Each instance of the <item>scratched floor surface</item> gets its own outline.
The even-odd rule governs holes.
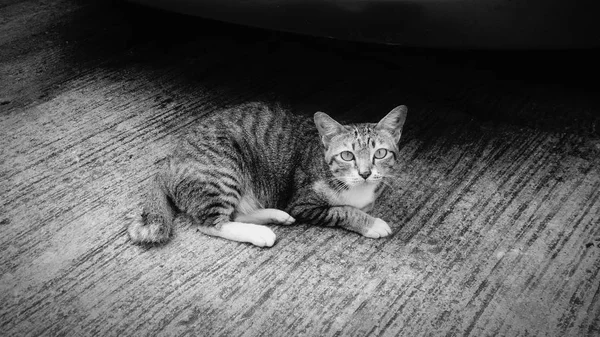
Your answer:
[[[598,78],[590,69],[600,52],[479,52],[424,50],[357,44],[264,31],[174,15],[113,2],[62,0],[9,0],[0,5],[0,291],[0,329],[2,335],[131,336],[169,335],[242,336],[598,336],[600,332],[600,93],[597,84],[583,84],[581,77]],[[128,214],[138,211],[143,187],[152,173],[154,163],[168,153],[174,138],[195,122],[228,105],[259,99],[283,102],[300,115],[321,110],[347,120],[377,120],[397,104],[409,105],[409,116],[401,143],[402,173],[375,212],[393,225],[393,236],[375,241],[342,230],[307,226],[273,227],[279,241],[269,250],[200,235],[192,228],[178,228],[170,244],[149,249],[131,245],[124,232]]]

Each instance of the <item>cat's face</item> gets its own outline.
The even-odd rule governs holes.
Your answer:
[[[401,136],[403,126],[406,118],[407,110],[406,106],[399,106],[391,111],[378,124],[363,124],[341,125],[325,113],[319,112],[315,114],[314,119],[324,147],[325,160],[334,176],[351,187],[366,184],[376,184],[385,177],[392,176],[398,155],[397,145]]]

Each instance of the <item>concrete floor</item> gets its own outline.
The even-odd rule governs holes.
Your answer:
[[[572,52],[473,52],[422,50],[346,43],[251,29],[147,10],[115,2],[60,0],[9,0],[0,5],[0,231],[0,330],[2,335],[131,336],[167,335],[244,336],[596,336],[600,335],[600,100],[598,84],[584,84],[581,77],[599,78],[591,67],[600,56],[599,50]],[[403,172],[390,195],[377,206],[376,213],[393,225],[393,236],[374,241],[343,230],[308,226],[274,227],[279,241],[270,250],[203,236],[191,228],[177,228],[175,238],[165,246],[146,248],[129,244],[124,229],[128,215],[139,211],[140,195],[156,161],[169,152],[173,139],[192,123],[225,106],[257,99],[280,101],[302,115],[321,110],[343,119],[375,121],[397,104],[409,105],[409,115],[401,145]]]

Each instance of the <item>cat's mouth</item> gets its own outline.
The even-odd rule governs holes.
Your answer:
[[[373,179],[352,178],[351,178],[346,180],[345,183],[351,187],[366,186],[370,186],[375,185],[379,183],[379,180]]]

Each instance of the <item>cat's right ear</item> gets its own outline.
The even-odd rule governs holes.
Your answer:
[[[381,129],[386,130],[391,133],[393,137],[396,144],[399,142],[402,132],[403,126],[406,120],[407,112],[407,107],[404,105],[400,105],[391,111],[376,125],[376,129]]]
[[[342,131],[343,126],[328,115],[323,112],[316,112],[314,115],[314,122],[321,137],[323,144],[327,147],[332,137]]]

